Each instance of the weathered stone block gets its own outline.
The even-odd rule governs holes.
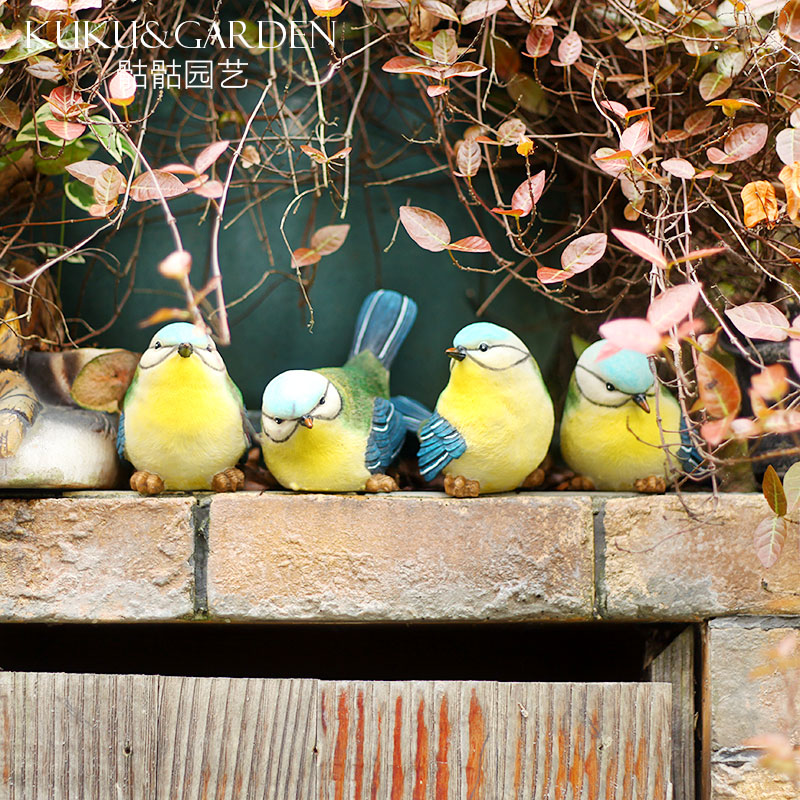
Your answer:
[[[265,494],[216,495],[210,504],[208,594],[210,613],[215,616],[277,620],[510,620],[534,618],[583,619],[591,617],[593,596],[593,536],[591,500],[587,497],[516,495],[459,500],[431,493],[371,496]]]
[[[604,518],[605,537],[604,576],[599,590],[601,613],[613,618],[672,619],[692,620],[737,613],[760,614],[790,614],[800,612],[800,561],[788,553],[769,571],[765,570],[755,555],[753,536],[758,522],[770,512],[764,498],[756,494],[688,494],[681,498],[673,496],[615,498],[607,500]],[[798,544],[789,540],[787,548],[794,550]]]
[[[193,612],[191,556],[193,552],[192,498],[142,498],[131,493],[111,493],[105,496],[0,501],[0,619],[100,621],[105,620],[157,620],[186,616]]]
[[[800,620],[783,620],[776,618],[732,618],[712,621],[709,625],[708,651],[710,687],[712,800],[789,800],[797,797],[797,792],[788,779],[758,765],[761,752],[743,743],[751,737],[772,733],[791,733],[791,724],[787,716],[788,693],[778,670],[764,676],[750,677],[753,670],[769,663],[768,651],[773,648],[794,628],[800,627]]]

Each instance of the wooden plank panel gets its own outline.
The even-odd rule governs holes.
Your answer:
[[[693,627],[688,627],[677,637],[653,660],[650,670],[650,680],[672,684],[672,748],[673,754],[672,775],[674,800],[693,800],[695,795],[696,778],[695,771],[695,730],[694,643],[695,633]]]
[[[155,760],[155,716],[149,712],[155,705],[157,679],[147,676],[78,675],[58,673],[0,673],[0,765],[0,800],[20,800],[106,798],[113,787],[115,800],[136,800],[154,796],[153,764]]]
[[[286,680],[162,677],[159,684],[158,760],[156,766],[158,800],[186,800],[207,797],[223,800],[253,799],[258,800],[310,800],[314,794],[316,761],[314,752],[317,682],[312,680]]]

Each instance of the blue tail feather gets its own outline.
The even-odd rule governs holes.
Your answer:
[[[408,334],[416,318],[417,306],[411,298],[391,290],[378,290],[368,295],[362,304],[356,324],[355,332],[350,354],[351,358],[366,350],[372,352],[387,369],[389,369],[401,345]]]
[[[677,453],[678,457],[685,472],[696,478],[706,477],[709,473],[707,469],[703,467],[703,458],[701,454],[694,445],[690,436],[688,427],[684,419],[681,417],[681,424],[680,435],[682,444]]]
[[[417,401],[407,396],[395,396],[390,399],[392,403],[401,416],[405,425],[406,430],[416,433],[424,422],[431,417],[433,412]]]

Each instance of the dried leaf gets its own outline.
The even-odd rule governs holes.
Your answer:
[[[419,207],[403,206],[399,208],[400,221],[408,234],[421,248],[434,252],[444,251],[450,243],[451,237],[449,229],[443,219],[435,213]]]
[[[255,146],[251,145],[246,145],[241,152],[240,163],[241,167],[246,170],[258,165],[261,163],[261,157],[259,152]]]
[[[734,418],[739,411],[741,404],[741,392],[737,382],[732,373],[705,352],[698,354],[696,370],[696,378],[699,397],[697,407],[704,408],[710,417],[719,419],[727,417]]]
[[[15,454],[22,442],[25,432],[33,421],[40,407],[35,391],[25,377],[18,372],[10,370],[3,370],[0,374],[0,458],[9,458]]]
[[[775,516],[770,516],[759,523],[755,530],[754,541],[757,557],[766,569],[771,568],[777,561],[782,551],[787,533],[787,522],[783,517]]]
[[[773,305],[763,302],[751,302],[725,310],[726,315],[741,333],[750,338],[778,342],[783,341],[788,337],[789,321],[783,313]]]
[[[779,217],[778,206],[775,190],[771,183],[767,181],[755,181],[746,184],[741,192],[744,214],[744,225],[749,228],[753,227],[763,222],[773,224]]]
[[[778,30],[790,39],[796,42],[800,42],[800,0],[789,0],[783,7],[778,17]]]
[[[141,355],[125,350],[117,350],[99,355],[87,363],[80,371],[73,382],[70,390],[73,400],[81,407],[109,413],[115,413],[120,411],[123,399],[132,380]]]
[[[783,184],[785,189],[787,202],[787,212],[790,218],[796,225],[800,223],[800,161],[796,161],[791,165],[784,167],[779,174],[779,178]]]
[[[701,285],[697,283],[692,282],[669,288],[655,297],[651,302],[647,312],[647,319],[658,332],[664,333],[684,320],[692,310],[700,295]]]
[[[642,234],[632,231],[617,229],[612,229],[612,232],[615,236],[627,249],[658,267],[666,269],[668,263],[666,258],[658,245],[650,239]]]
[[[344,243],[350,230],[350,224],[335,225],[325,226],[317,230],[312,236],[310,242],[311,247],[322,256],[331,254],[339,250]]]
[[[6,97],[0,100],[0,124],[18,131],[21,124],[21,111],[17,103]]]

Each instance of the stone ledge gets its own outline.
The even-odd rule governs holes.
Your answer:
[[[769,511],[764,497],[756,494],[724,494],[715,499],[711,494],[687,494],[683,498],[692,515],[688,513],[677,496],[613,498],[606,501],[603,521],[605,534],[603,581],[598,588],[601,614],[609,618],[676,620],[688,621],[733,614],[800,614],[800,563],[794,554],[798,543],[790,538],[786,552],[777,565],[767,572],[755,555],[753,536],[757,524]]]
[[[111,492],[78,498],[2,499],[0,508],[0,620],[49,621],[165,620],[192,616],[193,610],[191,557],[194,547],[191,510],[196,501],[188,496],[142,500],[131,493]]]
[[[268,493],[260,495],[216,496],[212,498],[209,523],[208,602],[211,617],[281,621],[429,621],[553,619],[590,619],[593,611],[593,531],[591,498],[584,496],[509,495],[461,501],[432,493],[372,496],[302,495]]]

